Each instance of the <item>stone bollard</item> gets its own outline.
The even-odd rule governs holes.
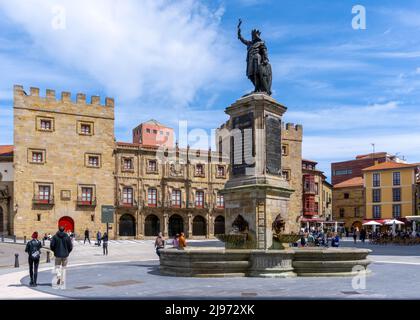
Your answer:
[[[16,243],[16,235],[14,235],[13,238],[14,243]]]
[[[50,251],[47,251],[47,254],[46,263],[50,263],[51,262],[50,259]]]
[[[24,236],[24,244],[28,243],[27,242],[27,238],[28,237]]]
[[[1,242],[4,242],[4,235],[2,235],[1,238]]]
[[[15,263],[14,267],[17,268],[19,268],[19,254],[16,253],[15,256]]]

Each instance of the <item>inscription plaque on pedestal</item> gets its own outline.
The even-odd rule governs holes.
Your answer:
[[[231,153],[232,175],[244,175],[246,172],[246,168],[256,167],[255,164],[253,122],[254,118],[253,113],[250,113],[237,117],[233,119],[233,124],[232,128],[234,129],[231,139]]]
[[[266,116],[266,172],[270,174],[277,175],[281,175],[281,119],[271,115]]]

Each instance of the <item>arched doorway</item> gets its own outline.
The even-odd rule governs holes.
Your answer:
[[[362,223],[359,221],[355,221],[354,223],[353,221],[352,228],[355,230],[357,227],[359,231],[362,229]]]
[[[74,232],[74,220],[70,217],[67,216],[60,218],[58,222],[58,227],[64,226],[63,227],[65,232]]]
[[[5,231],[4,228],[4,212],[2,207],[0,205],[0,232],[4,232]]]
[[[199,216],[194,217],[193,222],[193,232],[192,230],[193,236],[205,236],[206,234],[206,222],[204,217],[197,215]]]
[[[216,235],[221,234],[225,234],[225,219],[224,217],[220,215],[221,216],[217,216],[214,223],[214,234]]]
[[[125,215],[122,215],[119,221],[119,236],[126,237],[134,237],[136,234],[135,219],[132,215],[128,214],[123,214]]]
[[[160,230],[160,222],[159,218],[155,215],[151,214],[152,215],[148,215],[145,220],[145,236],[157,236]]]
[[[181,216],[174,214],[169,219],[169,236],[172,237],[176,235],[178,232],[178,234],[184,231],[183,220]]]

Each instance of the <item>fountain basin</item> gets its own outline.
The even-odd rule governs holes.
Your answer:
[[[215,248],[189,248],[184,250],[170,249],[161,250],[160,263],[160,274],[168,276],[195,277],[284,277],[307,276],[351,276],[357,274],[363,269],[368,272],[367,268],[371,261],[367,257],[371,250],[351,248],[316,248],[292,248],[284,250],[233,249]]]

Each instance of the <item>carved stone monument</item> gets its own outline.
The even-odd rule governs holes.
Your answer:
[[[254,243],[253,247],[257,249],[268,249],[272,247],[273,241],[273,223],[278,216],[285,221],[284,233],[298,233],[297,212],[288,212],[288,205],[289,199],[293,191],[286,180],[282,177],[281,162],[281,119],[287,108],[266,94],[254,93],[238,100],[224,111],[230,116],[223,139],[229,139],[231,170],[231,175],[223,190],[225,202],[225,221],[227,234],[231,231],[235,220],[240,216],[244,218],[248,225],[249,240]]]

